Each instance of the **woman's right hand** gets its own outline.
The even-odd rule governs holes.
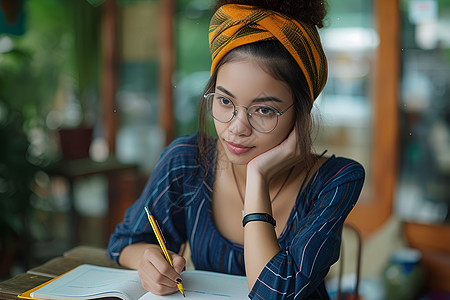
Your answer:
[[[296,128],[294,127],[285,140],[271,149],[257,156],[250,161],[247,166],[247,170],[248,174],[254,171],[262,175],[266,182],[270,182],[271,180],[282,172],[286,172],[301,159],[301,154],[298,147],[298,142],[296,132]]]
[[[147,290],[157,295],[166,295],[174,293],[178,291],[177,282],[181,280],[180,272],[184,269],[186,262],[183,257],[170,251],[169,252],[173,262],[173,268],[166,259],[161,249],[158,245],[142,243],[130,245],[123,249],[119,259],[121,265],[132,268],[137,269],[143,287]]]

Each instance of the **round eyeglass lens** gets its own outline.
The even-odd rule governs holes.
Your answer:
[[[264,132],[269,132],[273,130],[276,126],[278,121],[278,116],[277,111],[273,108],[269,106],[263,105],[254,105],[248,108],[248,119],[253,128],[259,131]]]
[[[211,116],[215,119],[221,122],[230,122],[234,115],[235,109],[233,102],[225,97],[218,94],[209,94],[206,99],[207,99],[207,104],[208,110]]]

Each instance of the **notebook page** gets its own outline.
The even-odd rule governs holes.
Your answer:
[[[54,299],[82,299],[87,297],[92,298],[97,298],[109,296],[119,296],[124,299],[135,300],[147,292],[142,287],[137,271],[111,268],[89,265],[81,265],[58,279],[33,292],[31,296],[35,298]]]
[[[199,299],[218,300],[231,300],[248,299],[248,295],[249,293],[246,278],[245,276],[238,276],[206,271],[192,270],[182,272],[183,284],[184,290],[186,294],[186,299],[193,300]],[[158,296],[149,292],[138,299],[140,300],[146,300],[163,299],[167,300],[174,299],[182,299],[184,298],[180,292],[165,296]]]

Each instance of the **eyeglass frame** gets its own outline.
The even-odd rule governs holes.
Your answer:
[[[259,132],[264,133],[269,133],[273,131],[274,131],[278,124],[279,116],[281,116],[291,108],[294,104],[293,102],[291,105],[281,112],[277,109],[271,106],[263,104],[255,104],[248,107],[241,105],[235,105],[235,104],[232,100],[225,96],[218,93],[212,92],[211,93],[207,93],[203,95],[203,96],[205,100],[211,95],[218,95],[229,100],[233,105],[234,108],[232,117],[227,121],[223,121],[216,118],[208,108],[208,112],[212,118],[222,123],[228,123],[232,121],[236,116],[238,112],[237,107],[242,107],[246,109],[246,114],[248,123],[250,124],[252,128]],[[263,107],[268,107],[271,109],[273,109],[277,116],[277,118],[276,122],[274,126],[271,130],[265,131],[260,130],[254,127],[250,121],[251,115],[248,111],[251,108],[256,106]]]

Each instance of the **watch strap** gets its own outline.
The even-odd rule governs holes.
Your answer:
[[[269,223],[276,227],[276,220],[270,215],[266,213],[252,213],[245,215],[242,221],[243,227],[249,222],[256,221],[260,221]]]

